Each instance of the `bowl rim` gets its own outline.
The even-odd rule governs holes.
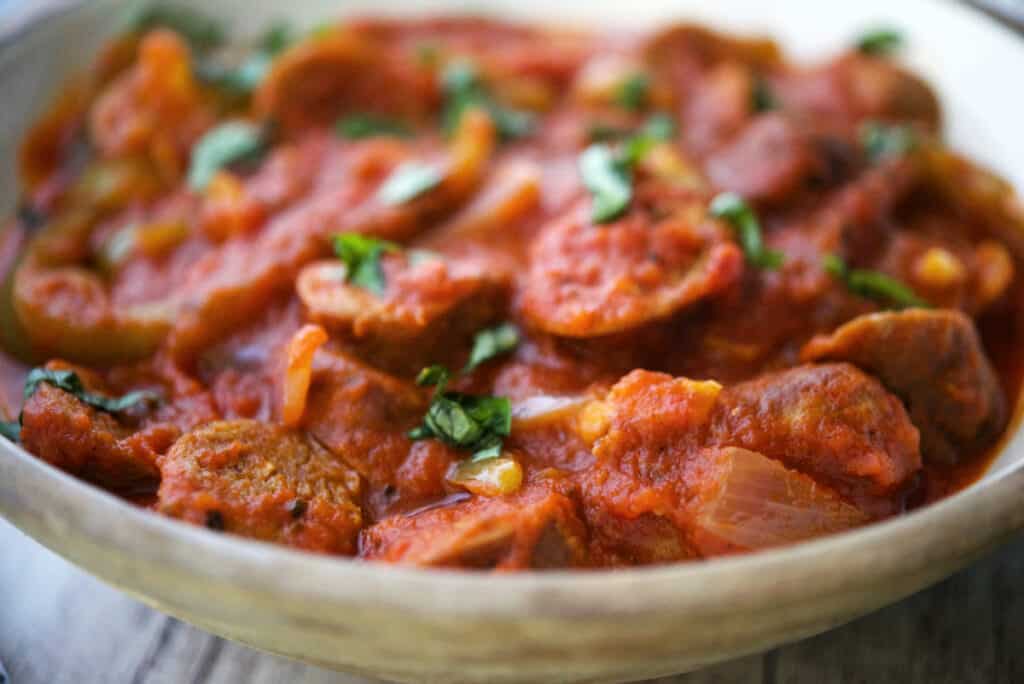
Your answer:
[[[35,538],[82,534],[98,547],[122,550],[154,563],[170,564],[183,574],[233,582],[245,591],[337,604],[385,606],[414,613],[512,618],[528,610],[538,616],[604,617],[639,614],[676,614],[685,609],[696,615],[741,610],[736,606],[764,604],[772,594],[778,602],[808,600],[851,586],[858,578],[908,575],[930,559],[969,558],[1024,529],[1024,460],[929,506],[854,530],[785,547],[736,556],[645,567],[544,572],[492,573],[403,566],[336,556],[325,556],[211,531],[159,515],[64,473],[0,436],[0,515],[24,531],[28,516],[39,516],[52,533]],[[50,20],[76,11],[90,4],[84,0],[62,0],[1,31],[0,48],[11,48],[42,28]],[[1019,37],[1002,23],[965,6],[942,3],[995,32],[1019,41]],[[1014,416],[997,449],[1001,454],[1024,429],[1024,393],[1017,397]],[[46,495],[17,510],[26,501],[16,488]],[[828,573],[837,563],[859,566],[860,572]],[[942,529],[948,543],[938,546],[929,530]],[[643,584],[643,592],[628,591]],[[122,523],[109,524],[115,515]]]

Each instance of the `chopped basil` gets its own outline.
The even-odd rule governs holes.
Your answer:
[[[930,308],[930,304],[918,296],[911,288],[899,281],[880,272],[868,270],[852,269],[837,255],[828,254],[823,257],[822,262],[825,271],[842,283],[852,294],[886,305],[891,305],[895,308],[919,307]]]
[[[265,32],[261,38],[260,43],[260,48],[262,52],[272,55],[277,55],[293,45],[297,41],[295,31],[291,25],[285,21],[280,21],[271,25]]]
[[[393,205],[403,204],[438,186],[442,180],[442,175],[435,167],[417,162],[406,162],[399,165],[382,184],[377,193],[377,199],[384,204]]]
[[[465,367],[463,372],[467,373],[472,371],[481,365],[497,357],[510,352],[516,348],[520,341],[520,334],[518,329],[514,324],[505,323],[496,327],[480,331],[475,337],[469,360]]]
[[[890,54],[904,46],[904,36],[900,31],[889,28],[882,28],[864,33],[856,42],[856,47],[859,52],[865,55],[882,56]]]
[[[778,108],[778,102],[774,94],[768,81],[762,76],[759,75],[754,78],[751,93],[751,108],[755,113],[759,113],[774,110]]]
[[[387,286],[381,262],[382,256],[386,253],[395,253],[401,250],[400,246],[394,243],[354,233],[347,233],[334,236],[334,249],[336,256],[346,265],[346,282],[361,287],[381,296]]]
[[[46,383],[73,395],[82,402],[96,409],[109,413],[118,413],[123,412],[141,403],[147,403],[157,400],[152,392],[141,391],[131,392],[119,398],[113,398],[87,392],[80,378],[74,371],[64,370],[50,370],[43,368],[35,368],[27,376],[24,387],[23,394],[26,401],[33,396],[41,384]]]
[[[645,123],[640,132],[658,141],[666,141],[671,140],[676,137],[678,131],[675,119],[670,114],[660,113],[651,116]]]
[[[22,229],[29,233],[33,232],[47,224],[48,218],[46,213],[28,201],[24,201],[17,207],[16,217]]]
[[[442,75],[442,84],[445,100],[442,116],[442,125],[445,132],[450,136],[458,125],[465,111],[473,107],[480,107],[490,115],[498,132],[503,140],[509,140],[527,136],[534,128],[534,116],[528,112],[505,108],[496,103],[480,79],[475,67],[471,62],[460,60],[447,65]]]
[[[914,150],[917,146],[917,138],[912,128],[904,125],[892,125],[871,121],[862,125],[860,132],[861,143],[867,157],[873,162],[878,162],[889,158],[902,156]]]
[[[614,126],[599,122],[593,122],[587,126],[587,139],[591,142],[605,142],[617,140],[627,136],[630,130],[620,127]]]
[[[190,187],[195,191],[203,191],[219,170],[236,162],[255,159],[263,154],[267,145],[266,134],[263,128],[251,123],[240,121],[234,121],[220,125],[206,133],[196,144],[193,150],[188,180]]]
[[[201,60],[196,67],[197,76],[204,81],[227,91],[241,95],[249,95],[260,86],[269,72],[276,57],[294,42],[294,35],[289,23],[279,23],[271,27],[260,40],[255,51],[245,60],[236,66],[228,67],[218,62],[210,60]]]
[[[220,22],[195,10],[179,6],[158,5],[147,8],[130,21],[130,29],[137,32],[143,32],[158,28],[167,28],[181,35],[193,49],[199,52],[209,51],[222,45],[225,40],[225,32]]]
[[[639,73],[629,76],[617,89],[615,95],[615,102],[622,107],[631,111],[640,111],[647,103],[649,98],[650,88],[650,79],[644,74]]]
[[[651,116],[634,136],[644,136],[655,141],[667,141],[673,139],[677,134],[677,128],[675,120],[669,115],[664,113],[659,113]],[[629,137],[631,133],[630,129],[606,124],[598,121],[590,124],[587,129],[587,137],[590,142],[605,142],[619,140]]]
[[[756,214],[743,198],[734,193],[728,192],[717,195],[709,206],[711,215],[730,223],[749,262],[761,268],[774,270],[779,268],[785,261],[782,253],[768,249],[764,245],[761,226]]]
[[[441,366],[432,366],[422,370],[416,382],[421,386],[435,386],[435,392],[422,424],[409,433],[409,438],[415,440],[435,438],[452,447],[471,451],[473,460],[483,460],[500,456],[505,437],[511,435],[511,403],[506,397],[477,396],[445,391],[450,377],[448,370]]]
[[[20,439],[20,434],[21,426],[19,421],[4,422],[0,421],[0,436],[4,437],[13,442],[18,442]]]
[[[409,128],[400,122],[388,119],[371,114],[353,114],[338,121],[335,125],[335,131],[337,135],[350,139],[361,139],[380,136],[407,137],[411,135]]]
[[[632,199],[632,171],[630,165],[617,155],[606,144],[594,144],[587,148],[579,158],[579,170],[585,186],[592,196],[592,220],[596,223],[606,223],[616,219],[626,211]]]

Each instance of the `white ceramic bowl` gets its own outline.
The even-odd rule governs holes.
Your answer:
[[[790,548],[723,560],[626,571],[499,576],[404,569],[315,556],[220,535],[158,517],[64,475],[0,439],[0,513],[32,537],[78,565],[161,610],[232,639],[319,665],[401,680],[446,682],[619,681],[681,672],[814,634],[890,603],[947,576],[1024,527],[1024,436],[1015,427],[996,464],[981,482],[940,503],[886,523]],[[535,0],[480,0],[471,7],[501,16],[618,26],[694,18],[734,31],[765,31],[779,38],[794,54],[807,59],[835,50],[864,28],[880,23],[904,27],[913,46],[906,59],[935,85],[945,102],[952,142],[1024,187],[1024,94],[1017,85],[1024,70],[1024,45],[1010,32],[962,6],[934,0],[860,0],[856,2],[648,0],[643,5],[616,0],[546,3]],[[95,0],[52,13],[45,21],[10,29],[0,46],[0,210],[11,212],[17,192],[12,160],[18,139],[69,73],[85,63],[116,24],[123,2]],[[242,33],[253,32],[284,10],[300,24],[345,12],[418,13],[467,9],[459,1],[294,0],[286,5],[275,0],[193,0]]]

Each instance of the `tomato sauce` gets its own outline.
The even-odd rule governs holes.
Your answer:
[[[617,567],[694,560],[790,544],[864,525],[940,500],[980,478],[1013,428],[1022,381],[1024,214],[1006,183],[948,149],[941,139],[941,103],[926,83],[900,65],[892,38],[866,41],[819,65],[793,65],[773,42],[676,24],[647,34],[593,33],[469,18],[351,20],[304,35],[281,26],[242,46],[218,46],[197,16],[179,24],[164,18],[116,39],[22,144],[23,206],[1,242],[0,412],[5,432],[42,460],[144,507],[208,529],[325,553],[423,566],[508,570]]]

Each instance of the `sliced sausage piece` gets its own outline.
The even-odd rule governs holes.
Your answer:
[[[816,337],[803,348],[802,357],[810,361],[848,361],[876,376],[906,403],[911,419],[921,432],[922,451],[926,459],[953,464],[971,456],[990,444],[1003,430],[1009,417],[1006,397],[986,356],[973,322],[965,315],[957,311],[912,309],[900,312],[886,312],[862,316],[841,327],[833,335]]]
[[[716,188],[736,192],[751,202],[776,203],[785,200],[802,189],[806,182],[825,170],[810,138],[801,132],[793,122],[778,114],[769,114],[757,118],[731,143],[711,156],[706,164],[707,174]]]
[[[693,480],[690,470],[693,455],[700,451],[700,442],[712,417],[722,387],[715,382],[699,382],[646,371],[634,371],[619,381],[604,399],[593,402],[582,409],[576,421],[576,428],[583,441],[591,444],[596,463],[584,471],[582,486],[584,512],[604,565],[622,565],[664,563],[699,557],[688,538],[691,516],[687,508]]]
[[[137,432],[119,423],[114,416],[89,407],[71,394],[47,384],[42,384],[23,407],[21,440],[25,448],[43,460],[77,477],[125,495],[152,493],[160,482],[160,474],[156,464],[158,455],[168,448],[179,433],[173,426],[159,425]]]
[[[941,124],[941,110],[936,96],[923,81],[902,69],[891,61],[851,54],[809,71],[794,71],[773,80],[773,87],[784,108],[809,121],[847,126],[869,119],[914,122],[934,131]]]
[[[358,112],[369,112],[396,117],[407,121],[420,119],[431,109],[437,93],[429,72],[415,68],[411,59],[404,60],[381,49],[380,45],[352,31],[338,29],[321,38],[304,41],[279,58],[254,97],[254,107],[259,116],[279,122],[285,135],[293,135],[311,127],[331,125],[341,116]]]
[[[365,558],[419,566],[503,570],[533,569],[538,570],[580,567],[587,564],[586,530],[577,515],[573,499],[544,483],[526,488],[514,497],[500,498],[475,497],[471,500],[404,516],[393,516],[367,529],[362,536],[361,547]]]
[[[368,481],[374,494],[366,501],[371,520],[396,511],[407,510],[444,495],[446,475],[451,464],[464,455],[436,440],[426,440],[413,443],[406,437],[406,433],[421,423],[429,403],[429,394],[412,384],[370,367],[350,356],[334,350],[322,349],[318,353],[312,376],[303,423],[310,432],[331,451],[344,459]]]
[[[310,317],[329,329],[340,333],[348,340],[359,355],[372,360],[375,365],[405,374],[414,374],[420,369],[433,363],[455,364],[461,351],[469,348],[474,333],[502,316],[507,299],[508,279],[487,269],[489,264],[467,260],[447,261],[438,256],[421,257],[416,252],[386,255],[381,261],[386,285],[382,295],[346,282],[345,266],[337,261],[318,262],[305,268],[299,276],[296,287]]]
[[[606,397],[581,410],[576,427],[585,441],[593,440],[594,465],[583,476],[584,511],[603,565],[658,563],[747,551],[782,545],[854,527],[869,521],[869,516],[826,485],[759,453],[729,446],[706,446],[715,439],[714,424],[719,414],[731,406],[721,385],[637,370],[618,382]]]
[[[627,331],[664,318],[722,290],[740,278],[743,266],[742,252],[722,235],[713,222],[706,221],[703,210],[679,211],[659,221],[639,210],[614,223],[596,226],[590,221],[590,203],[583,203],[544,229],[531,248],[531,264],[518,301],[523,314],[534,327],[556,335],[574,338],[589,338]]]
[[[919,448],[919,434],[899,399],[887,392],[882,385],[850,364],[837,364],[800,366],[726,388],[720,396],[709,437],[710,446],[733,446],[759,452],[830,487],[873,517],[884,517],[901,511],[904,497],[922,466]]]
[[[212,423],[182,437],[160,461],[162,479],[156,508],[164,514],[214,529],[313,551],[350,555],[356,552],[356,537],[363,523],[360,506],[361,480],[356,472],[305,434],[258,421],[239,420]]]

